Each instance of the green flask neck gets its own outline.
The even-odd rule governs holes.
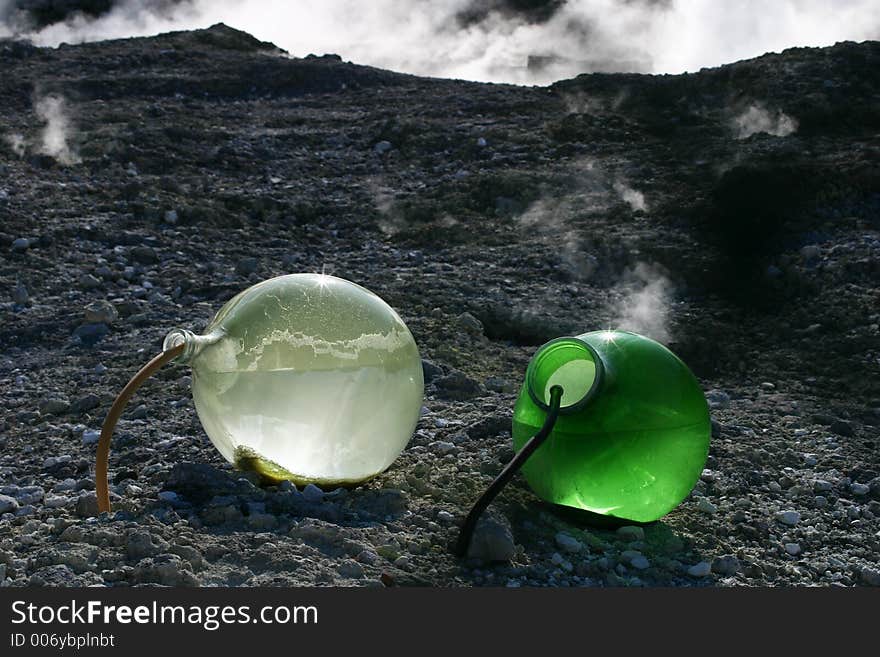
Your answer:
[[[529,363],[526,374],[526,389],[531,400],[544,411],[548,411],[550,407],[552,387],[559,386],[564,391],[559,410],[560,415],[567,415],[579,412],[600,392],[607,376],[605,364],[597,350],[585,341],[572,337],[563,337],[548,342],[537,351]]]

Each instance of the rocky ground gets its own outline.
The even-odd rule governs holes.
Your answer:
[[[846,43],[824,49],[796,49],[685,76],[592,75],[534,88],[418,78],[349,64],[331,56],[294,59],[233,29],[219,26],[203,31],[48,49],[0,41],[0,446],[0,582],[4,586],[162,585],[721,586],[880,585],[880,384],[880,43]],[[200,330],[228,298],[254,282],[280,273],[323,270],[367,286],[396,308],[410,327],[425,359],[426,393],[422,419],[409,447],[385,474],[354,490],[262,486],[227,465],[205,436],[192,406],[187,368],[172,365],[141,390],[119,424],[110,458],[114,513],[97,517],[93,490],[96,435],[113,397],[174,326]],[[534,346],[552,337],[617,325],[642,330],[670,345],[698,374],[713,412],[713,436],[708,464],[691,497],[661,521],[645,526],[597,526],[540,502],[519,478],[497,499],[467,561],[448,552],[469,506],[512,455],[509,416]]]

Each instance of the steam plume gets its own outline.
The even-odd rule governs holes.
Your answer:
[[[645,263],[638,263],[624,278],[623,286],[625,291],[624,297],[616,309],[615,328],[639,333],[663,343],[668,343],[671,337],[669,326],[672,286],[668,278],[653,267]]]
[[[68,143],[72,130],[63,97],[50,95],[36,99],[35,110],[39,118],[46,123],[40,134],[40,141],[39,152],[51,156],[63,165],[77,164],[80,160],[78,156]]]
[[[11,133],[4,136],[4,140],[15,155],[22,159],[26,153],[26,141],[22,134],[16,133]]]
[[[678,73],[726,63],[793,46],[825,46],[841,40],[877,39],[880,31],[876,0],[782,0],[773,3],[757,0],[723,3],[712,0],[399,0],[296,0],[116,0],[109,11],[96,17],[70,12],[65,20],[40,27],[27,27],[16,8],[34,3],[23,0],[0,0],[0,34],[22,33],[42,45],[154,34],[163,31],[200,28],[220,21],[274,43],[297,56],[334,52],[355,62],[419,74],[497,82],[542,83],[588,71],[624,71],[658,73]]]
[[[648,207],[643,193],[634,189],[625,183],[619,181],[614,183],[613,187],[616,192],[620,195],[621,199],[629,205],[633,211],[647,211]]]
[[[781,111],[771,112],[761,105],[751,105],[746,111],[734,118],[733,125],[737,139],[745,139],[757,133],[765,133],[776,136],[784,137],[796,132],[798,125],[796,120]]]

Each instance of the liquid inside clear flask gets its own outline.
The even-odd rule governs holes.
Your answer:
[[[185,345],[181,358],[192,366],[192,391],[197,413],[208,436],[225,459],[242,469],[255,471],[270,481],[290,480],[298,484],[314,483],[323,486],[357,484],[385,470],[406,446],[418,421],[423,397],[423,376],[420,356],[412,335],[397,313],[377,295],[349,281],[322,274],[293,274],[270,279],[247,289],[225,304],[202,335],[176,329],[166,337],[164,350]]]

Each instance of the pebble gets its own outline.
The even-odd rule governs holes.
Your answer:
[[[733,575],[740,571],[741,567],[740,563],[736,556],[732,555],[725,555],[714,558],[711,564],[711,571],[721,575]]]
[[[573,569],[573,565],[567,560],[558,553],[553,553],[550,562],[568,572],[571,572]]]
[[[829,428],[833,433],[846,437],[852,437],[855,433],[851,424],[846,421],[837,419],[831,424]]]
[[[697,505],[697,509],[700,511],[711,515],[716,513],[719,508],[705,497],[701,497]]]
[[[46,470],[50,470],[60,465],[70,462],[72,457],[66,454],[57,456],[49,457],[43,461],[42,468]]]
[[[712,568],[710,563],[706,561],[701,561],[688,568],[687,572],[690,576],[695,577],[703,577],[708,576],[711,572]]]
[[[393,148],[392,144],[389,141],[383,140],[378,142],[373,146],[373,150],[376,154],[381,155],[389,151]]]
[[[12,298],[14,303],[20,306],[26,306],[29,300],[29,292],[26,286],[18,281],[13,289]]]
[[[821,251],[819,247],[815,245],[809,245],[802,247],[800,253],[803,259],[808,262],[816,260],[820,255]]]
[[[449,400],[462,401],[468,400],[481,394],[483,390],[479,382],[469,377],[462,372],[458,371],[454,371],[446,375],[436,379],[435,384],[438,390],[439,396]]]
[[[481,148],[487,146],[487,140],[483,137],[479,137],[476,142],[477,146]]]
[[[83,274],[78,281],[80,286],[86,289],[93,289],[97,288],[101,286],[101,281],[96,277],[90,274]]]
[[[274,515],[266,513],[255,513],[247,517],[247,523],[250,528],[255,531],[269,531],[277,527],[278,521]]]
[[[516,392],[517,388],[516,384],[509,380],[499,377],[488,377],[485,382],[485,387],[493,392],[508,393]]]
[[[108,325],[103,323],[87,323],[79,326],[75,329],[73,335],[83,343],[89,345],[95,344],[110,333]]]
[[[49,398],[40,402],[38,409],[42,415],[57,415],[62,414],[68,411],[70,407],[70,403],[66,400],[59,398]]]
[[[445,441],[436,441],[429,444],[428,447],[433,451],[438,454],[443,455],[450,454],[456,451],[456,447],[453,443]]]
[[[89,393],[76,399],[71,403],[70,410],[71,412],[79,414],[95,409],[100,405],[100,398],[96,395],[92,393]]]
[[[81,494],[77,500],[75,508],[75,512],[77,516],[84,518],[94,517],[99,515],[97,497],[96,493],[94,491]]]
[[[152,247],[144,245],[132,247],[130,254],[132,259],[141,264],[153,264],[158,262],[159,260],[158,256]]]
[[[477,523],[468,551],[468,557],[485,562],[503,562],[511,560],[515,553],[515,546],[510,528],[495,519],[484,517]]]
[[[118,319],[118,312],[115,306],[111,303],[105,300],[99,300],[91,303],[86,306],[84,312],[84,318],[86,323],[91,324],[105,324],[109,325]]]
[[[30,246],[30,240],[27,238],[16,238],[12,243],[12,248],[11,246],[13,252],[22,253],[26,251]]]
[[[356,560],[361,563],[364,563],[369,565],[373,565],[377,563],[379,559],[379,555],[375,552],[370,550],[363,550],[357,555]]]
[[[338,566],[337,570],[342,577],[354,579],[361,579],[364,575],[364,569],[358,562],[351,560],[345,560]]]
[[[444,522],[449,523],[453,521],[455,517],[453,514],[443,510],[437,512],[437,516],[438,520],[440,520]]]
[[[247,276],[256,272],[259,266],[259,260],[255,257],[245,257],[238,261],[235,267],[235,271],[238,275]]]
[[[469,312],[463,312],[457,318],[458,326],[466,333],[473,335],[482,335],[484,330],[483,323]]]
[[[880,570],[869,568],[862,568],[860,575],[862,581],[869,586],[880,586]]]
[[[425,383],[431,383],[437,378],[443,376],[444,372],[443,369],[428,360],[422,359],[423,378]]]
[[[644,540],[644,529],[638,526],[624,526],[617,529],[616,534],[621,540],[628,541],[639,541]]]
[[[730,402],[730,397],[728,393],[720,390],[710,390],[705,395],[709,407],[713,409],[719,409],[727,407]]]
[[[800,554],[801,548],[798,543],[785,543],[784,548],[785,552],[793,556]]]
[[[639,554],[631,559],[630,562],[631,566],[639,570],[644,570],[650,567],[650,563],[648,559],[643,555]]]
[[[71,498],[64,496],[46,496],[43,502],[44,506],[48,508],[60,508],[66,506],[71,502]]]
[[[173,225],[178,223],[179,217],[177,211],[172,209],[165,212],[164,217],[164,221],[169,224]]]
[[[52,489],[53,492],[68,492],[77,489],[77,481],[71,478],[67,478],[55,485]]]
[[[89,445],[96,444],[99,440],[101,433],[100,431],[91,429],[85,429],[82,434],[82,445]]]
[[[870,491],[870,486],[866,484],[860,483],[852,483],[850,486],[850,490],[852,494],[859,497],[868,495]]]
[[[30,505],[39,503],[43,500],[45,493],[43,488],[35,485],[20,487],[12,485],[3,487],[0,493],[14,497],[20,506]]]
[[[0,495],[0,514],[14,512],[19,509],[19,504],[16,499],[8,495]]]
[[[792,510],[785,510],[776,514],[776,520],[781,523],[790,526],[794,526],[798,524],[801,518],[801,514],[799,512]]]
[[[135,561],[157,554],[167,548],[167,545],[161,538],[152,536],[148,531],[140,530],[135,530],[128,534],[126,540],[126,555],[128,559]]]
[[[829,492],[833,489],[833,485],[829,482],[824,480],[817,480],[813,482],[813,488],[814,492],[819,493]]]
[[[319,487],[310,483],[305,486],[302,492],[304,498],[307,502],[316,503],[323,501],[324,497],[324,491]]]
[[[559,532],[555,536],[556,545],[565,552],[574,554],[580,552],[584,549],[584,545],[579,541],[570,535],[563,532]]]
[[[148,415],[148,410],[146,406],[142,404],[136,407],[128,415],[129,419],[146,419]]]

